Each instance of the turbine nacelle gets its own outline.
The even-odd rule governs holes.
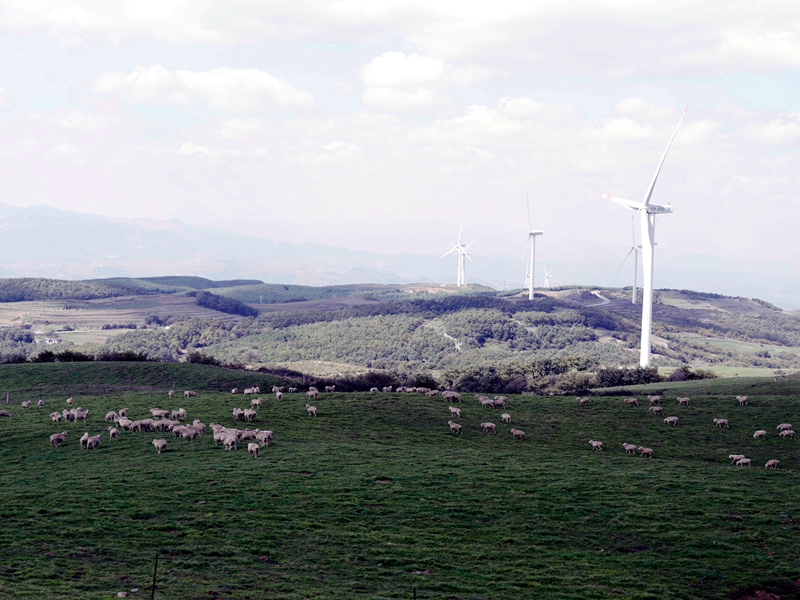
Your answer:
[[[646,212],[649,214],[668,214],[673,212],[674,208],[670,205],[666,205],[648,204],[646,207]]]

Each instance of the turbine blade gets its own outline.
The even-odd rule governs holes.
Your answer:
[[[465,254],[467,250],[473,243],[474,243],[475,239],[473,239],[464,249]]]
[[[453,248],[440,257],[440,258],[444,258],[446,256],[450,254],[457,249],[456,248],[455,245]]]
[[[470,259],[468,260],[472,263],[475,261],[472,261],[471,257],[465,252],[464,251],[464,256],[468,259]]]
[[[622,262],[615,273],[615,275],[619,272],[626,262],[630,256],[636,249],[635,247],[631,247],[629,251],[626,255]]]
[[[598,195],[614,202],[630,210],[639,210],[644,208],[644,204],[628,200],[602,193],[598,192]]]
[[[526,191],[526,196],[527,212],[529,224],[529,231],[533,230],[532,229],[532,223],[530,211],[530,206],[528,193]]]
[[[676,136],[677,132],[688,109],[688,105],[687,105],[671,138],[662,156],[649,187],[643,203],[645,206],[649,204],[654,187],[668,152]]]
[[[458,243],[459,246],[461,243],[461,238],[463,226],[463,218],[462,218],[459,230]]]

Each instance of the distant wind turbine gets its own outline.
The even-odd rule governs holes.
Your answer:
[[[468,259],[473,262],[467,251],[474,241],[474,240],[466,245],[462,244],[461,239],[463,224],[463,218],[459,229],[458,244],[452,244],[451,242],[452,248],[439,258],[442,258],[454,252],[458,252],[458,262],[457,287],[466,286],[465,271],[465,259]]]
[[[530,206],[528,194],[526,193],[527,212],[529,224],[529,231],[526,244],[526,251],[529,244],[530,246],[530,260],[526,275],[526,287],[528,287],[528,300],[534,300],[534,276],[535,256],[536,236],[543,235],[543,231],[533,229],[530,211]]]
[[[544,284],[544,288],[549,288],[550,286],[550,279],[552,274],[552,270],[548,271],[546,267],[546,263],[543,263],[543,266],[545,274]]]
[[[632,289],[632,298],[631,300],[632,304],[636,304],[637,296],[638,270],[638,258],[639,254],[642,250],[642,246],[636,244],[635,227],[635,213],[632,213],[632,240],[630,248],[615,274],[619,272],[632,253],[634,257],[633,284]]]
[[[651,198],[655,185],[668,152],[688,109],[687,106],[662,156],[649,187],[642,202],[636,202],[600,193],[600,195],[632,211],[638,211],[640,218],[644,280],[643,287],[642,327],[640,353],[640,367],[650,367],[650,357],[652,321],[653,277],[655,234],[655,219],[657,215],[673,213],[672,205],[660,205],[651,203]]]

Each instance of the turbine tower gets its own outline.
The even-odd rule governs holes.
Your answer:
[[[615,274],[619,272],[633,252],[634,258],[633,283],[632,290],[632,296],[631,300],[632,304],[636,304],[637,298],[638,268],[638,258],[639,254],[642,250],[642,246],[636,244],[635,227],[635,212],[631,214],[632,220],[632,242],[628,253],[623,260]]]
[[[643,201],[637,202],[600,193],[600,195],[628,209],[639,213],[640,219],[644,281],[643,286],[642,324],[640,354],[640,367],[650,367],[651,350],[652,314],[654,252],[655,238],[655,220],[657,215],[673,213],[672,205],[660,205],[651,203],[651,196],[662,166],[688,108],[687,106],[662,156]]]
[[[458,262],[457,287],[466,286],[465,273],[465,266],[466,258],[473,262],[467,251],[474,241],[474,240],[466,245],[462,244],[461,239],[463,224],[463,218],[459,229],[458,244],[451,244],[453,248],[440,257],[441,259],[453,252],[458,252]]]
[[[543,235],[543,231],[533,229],[531,220],[529,199],[527,193],[526,194],[527,211],[529,224],[529,231],[526,244],[526,251],[529,244],[530,246],[530,258],[529,267],[526,274],[526,287],[528,287],[528,300],[534,300],[534,276],[535,256],[536,236]]]

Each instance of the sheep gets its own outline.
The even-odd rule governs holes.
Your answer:
[[[7,418],[11,416],[9,412],[5,410],[0,410],[0,417],[7,417]]]
[[[97,435],[89,437],[86,444],[86,448],[95,450],[99,447],[101,440],[101,435]]]
[[[69,411],[65,409],[62,412],[63,417],[65,421],[70,422],[74,422],[75,420],[75,416],[74,412],[70,411]]]
[[[206,431],[206,426],[199,419],[195,419],[193,422],[192,427],[193,427],[197,430],[199,435],[204,435]]]
[[[655,414],[659,414],[659,415],[663,414],[663,407],[659,406],[651,406],[650,408],[649,406],[649,411],[653,412]]]
[[[778,424],[777,429],[778,431],[789,430],[793,429],[792,424],[788,423],[783,423],[779,425]]]
[[[305,407],[309,416],[313,416],[316,417],[317,415],[317,408],[309,404],[306,404]]]
[[[244,415],[244,410],[243,410],[239,408],[234,408],[232,412],[233,418],[236,421],[243,419]]]
[[[501,413],[501,418],[504,424],[510,424],[511,422],[511,415],[507,413]]]
[[[737,461],[745,458],[745,455],[735,454],[733,454],[728,457],[731,461],[731,464],[735,464]]]
[[[253,458],[258,458],[259,449],[260,447],[258,443],[248,443],[248,451],[249,455],[255,457]]]
[[[66,400],[66,404],[71,406],[73,403],[73,398],[71,397]]]
[[[118,426],[122,428],[122,429],[129,430],[130,427],[133,423],[133,421],[127,418],[121,417],[120,418],[118,422],[117,421]]]
[[[309,391],[318,392],[320,391],[314,386],[309,386]]]
[[[524,440],[525,438],[525,432],[521,430],[515,429],[511,429],[512,437],[515,439]]]
[[[23,401],[21,404],[21,408],[24,409],[26,409],[30,407],[31,405],[31,401]]]
[[[765,439],[767,434],[768,433],[764,430],[757,430],[753,435],[754,440],[755,439]]]
[[[311,398],[315,398],[318,396],[319,392],[316,390],[309,389],[306,393],[307,396],[311,399]]]
[[[294,387],[289,387],[287,391],[287,392],[291,394],[296,393],[298,392],[298,388]]]
[[[274,433],[269,430],[264,431],[256,429],[255,432],[255,438],[263,445],[269,446],[270,442],[272,442],[274,438]]]
[[[197,397],[198,395],[196,391],[189,390],[185,390],[187,391],[184,391],[184,397],[187,398],[193,397]]]
[[[168,410],[158,409],[159,408],[154,408],[149,411],[155,418],[166,418],[170,416],[170,414]]]
[[[624,403],[628,406],[639,406],[639,404],[637,398],[632,397],[630,398],[626,398],[624,399]]]
[[[765,465],[765,468],[770,469],[777,469],[780,462],[779,460],[775,459],[771,459],[770,461],[769,459]]]
[[[495,405],[494,406],[494,401],[488,398],[483,398],[479,400],[482,406],[494,409]]]
[[[440,391],[434,389],[429,391],[425,394],[429,397],[436,397],[440,396]]]
[[[648,400],[651,406],[652,405],[656,405],[660,404],[661,398],[659,395],[651,396],[648,395]]]
[[[499,407],[501,408],[505,408],[506,404],[506,400],[504,397],[494,398],[492,408],[495,408]]]
[[[163,452],[161,451],[166,451],[168,443],[166,439],[152,439],[152,443],[156,449],[159,455]]]
[[[624,443],[622,444],[626,453],[635,453],[637,449],[637,445],[633,444]]]
[[[371,387],[370,389],[370,393],[380,392],[378,391],[380,390],[376,387]]]
[[[231,389],[231,395],[232,393],[234,395],[238,393],[238,388],[235,388],[235,387]]]
[[[63,443],[68,434],[67,430],[63,432],[51,435],[50,438],[50,442],[51,446],[60,447]]]
[[[173,398],[174,396],[174,390],[169,390],[168,392],[168,396],[169,398]]]
[[[676,426],[678,425],[678,420],[679,420],[677,416],[672,416],[665,418],[663,421],[664,423],[669,425]]]
[[[461,409],[456,407],[450,406],[449,405],[449,410],[451,414],[457,417],[461,417]]]
[[[484,422],[486,423],[481,423],[481,426],[484,432],[491,432],[495,434],[496,434],[496,426],[494,423],[488,422]]]
[[[690,398],[686,397],[679,397],[678,399],[677,397],[678,405],[686,405],[686,406],[690,405]]]
[[[729,424],[727,419],[713,419],[713,422],[716,427],[722,427],[729,428]]]
[[[446,400],[453,402],[462,402],[462,398],[460,394],[454,391],[447,390],[441,396]]]
[[[751,459],[747,458],[743,458],[735,462],[736,466],[746,466],[750,467],[751,465]]]
[[[229,435],[227,431],[221,430],[219,431],[214,431],[213,436],[215,446],[221,442],[224,442],[224,439]]]
[[[582,406],[588,406],[589,404],[589,398],[587,397],[578,397],[577,400],[579,401],[579,405]]]
[[[448,424],[451,432],[455,434],[462,435],[463,435],[462,426],[459,424],[452,421],[448,421]]]
[[[393,386],[385,386],[382,388],[382,392],[385,393],[391,393],[393,390]]]
[[[257,411],[250,409],[245,409],[244,412],[244,418],[246,422],[255,422],[257,419]]]
[[[40,399],[39,399],[37,403],[37,406],[40,407],[44,407],[45,404],[44,400]]]
[[[281,389],[277,386],[273,385],[271,391],[273,393],[275,393]]]
[[[335,385],[331,386],[325,386],[325,392],[327,393],[331,393],[335,391]]]
[[[184,408],[179,408],[179,409],[171,411],[170,417],[174,420],[181,420],[186,418],[187,414]]]
[[[130,409],[128,408],[124,408],[120,410],[119,409],[118,413],[120,417],[127,417],[128,414]]]
[[[118,429],[111,426],[107,427],[109,437],[109,441],[119,441],[119,435],[120,433]]]
[[[226,435],[223,439],[223,445],[225,450],[236,450],[238,445],[238,437],[230,435]]]
[[[63,417],[61,413],[57,411],[55,411],[49,415],[53,422],[57,422],[61,421]]]
[[[81,419],[85,421],[89,417],[90,411],[86,409],[80,407],[72,411],[75,416],[75,420]]]
[[[88,440],[90,436],[89,436],[88,432],[85,432],[81,437],[79,441],[82,448],[82,449],[86,449],[87,447]]]
[[[275,392],[276,400],[281,401],[283,397],[283,392],[279,391],[277,391]]]
[[[115,416],[118,420],[119,416],[115,411],[111,411],[106,414],[104,419],[106,423],[111,423],[115,422]]]
[[[179,425],[172,428],[172,432],[175,437],[182,437],[183,432],[185,428],[187,427],[183,425]]]
[[[748,396],[738,396],[736,397],[738,401],[740,406],[744,406],[748,405]]]
[[[644,457],[653,458],[653,449],[642,447],[638,447],[641,456]]]
[[[589,440],[589,443],[592,449],[592,450],[603,451],[603,442],[594,440]]]
[[[182,438],[186,441],[194,441],[198,437],[199,433],[193,426],[187,426],[183,428],[181,434]]]
[[[795,437],[795,433],[793,430],[789,429],[787,430],[782,430],[779,434],[781,438],[790,438],[794,439]]]

